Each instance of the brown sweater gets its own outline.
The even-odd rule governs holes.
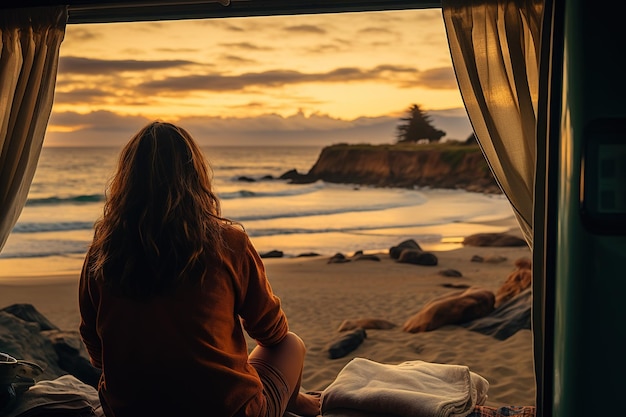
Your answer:
[[[146,416],[257,416],[264,403],[261,384],[257,373],[248,363],[248,352],[243,329],[261,345],[270,346],[281,341],[288,331],[287,319],[267,280],[262,261],[245,233],[235,228],[228,228],[224,235],[228,250],[223,266],[206,277],[204,286],[181,285],[174,293],[139,302],[117,296],[90,275],[88,254],[82,271],[79,290],[79,300],[81,316],[80,332],[94,365],[103,370],[98,391],[107,417]]]

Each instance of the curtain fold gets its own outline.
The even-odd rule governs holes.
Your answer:
[[[0,20],[0,217],[0,251],[4,245],[24,206],[35,171],[41,150],[47,125],[52,107],[58,66],[60,46],[64,37],[67,17],[67,7],[55,7],[3,10]]]
[[[532,240],[536,141],[536,128],[540,39],[543,0],[442,0],[442,9],[452,60],[461,94],[471,123],[484,155],[500,187],[511,203],[527,243],[532,249]]]

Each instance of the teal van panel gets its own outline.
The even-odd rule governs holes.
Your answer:
[[[555,276],[545,278],[554,280],[554,337],[552,416],[559,417],[621,415],[623,408],[620,404],[626,390],[626,363],[624,359],[626,334],[626,239],[620,213],[624,185],[619,178],[626,173],[626,159],[621,152],[626,146],[626,131],[614,130],[611,145],[600,152],[589,152],[599,145],[602,138],[597,129],[589,128],[626,119],[626,72],[622,64],[626,37],[624,18],[607,3],[595,3],[579,0],[567,0],[564,4],[562,106],[560,114],[550,114],[551,120],[560,125],[558,140],[558,194],[546,197],[557,205],[556,218],[546,220],[556,222],[556,236],[547,237],[556,247]],[[594,227],[582,210],[591,194],[596,196],[601,183],[589,175],[601,169],[607,156],[618,178],[608,191],[615,191],[616,204],[599,206],[596,223],[603,219],[604,214],[610,215],[613,227]]]

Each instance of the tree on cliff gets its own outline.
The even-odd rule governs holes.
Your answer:
[[[434,128],[431,123],[431,118],[424,112],[420,108],[418,104],[413,104],[408,108],[406,117],[401,118],[396,130],[397,143],[405,143],[416,142],[422,139],[426,139],[430,142],[437,142],[445,135],[444,131]]]

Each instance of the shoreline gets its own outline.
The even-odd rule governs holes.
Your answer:
[[[463,248],[463,239],[467,236],[474,233],[507,233],[521,238],[522,234],[515,218],[512,214],[508,217],[497,219],[413,227],[403,229],[401,234],[397,228],[383,228],[371,231],[370,236],[389,234],[395,236],[393,241],[386,247],[382,248],[364,247],[355,247],[350,251],[341,252],[347,255],[351,255],[359,249],[368,254],[384,252],[394,245],[414,235],[413,231],[419,230],[418,234],[430,237],[423,239],[415,239],[425,251],[447,251]],[[41,257],[27,257],[23,258],[13,257],[0,258],[0,284],[21,280],[37,282],[49,281],[49,277],[62,277],[79,273],[84,259],[84,253],[79,254],[57,255]],[[298,251],[294,253],[286,253],[282,259],[289,259],[303,257],[299,255],[310,253],[307,244],[307,239],[314,242],[316,247],[321,245],[314,235],[287,235],[286,239],[290,238],[304,241]],[[271,245],[267,242],[274,242],[276,237],[259,236],[250,238],[260,254],[274,250],[283,251],[280,245]],[[333,237],[337,239],[346,238],[347,233],[326,233],[318,239],[324,242]],[[318,253],[318,257],[331,256],[337,252]]]

